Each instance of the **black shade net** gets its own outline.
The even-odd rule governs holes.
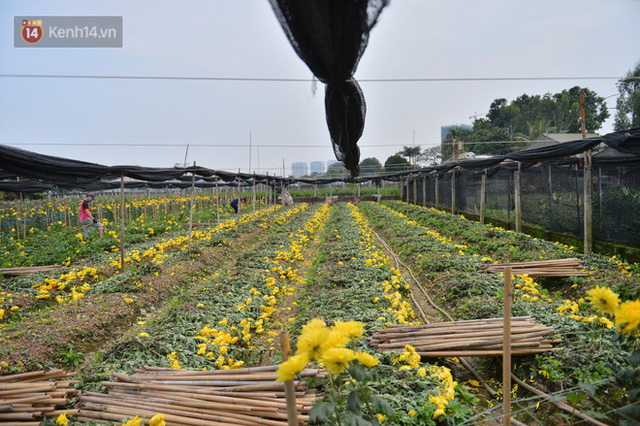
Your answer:
[[[357,143],[363,133],[366,113],[366,105],[363,92],[353,77],[360,59],[368,43],[369,34],[383,8],[388,4],[388,0],[308,0],[303,2],[295,0],[270,0],[277,17],[295,51],[320,81],[326,84],[325,97],[326,118],[336,158],[341,161],[353,177],[358,176],[360,152]]]

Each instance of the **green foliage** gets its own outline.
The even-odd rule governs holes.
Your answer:
[[[64,364],[70,367],[77,367],[81,364],[84,359],[84,353],[75,351],[74,345],[70,343],[66,347],[59,350],[60,361]]]
[[[384,165],[385,171],[388,172],[400,171],[409,169],[411,165],[405,158],[398,154],[395,154],[387,158]]]
[[[618,81],[617,85],[620,95],[617,101],[617,111],[614,124],[614,130],[618,131],[634,127],[640,126],[640,82],[638,79],[640,76],[640,61],[638,61],[633,69],[628,71],[626,77]]]

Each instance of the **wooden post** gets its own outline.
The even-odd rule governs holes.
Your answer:
[[[289,380],[284,382],[285,388],[285,392],[287,411],[288,426],[297,426],[298,424],[295,389],[293,380]],[[289,333],[285,331],[279,335],[281,346],[282,354],[282,362],[285,362],[291,356]]]
[[[602,232],[602,225],[603,221],[602,216],[602,168],[600,165],[598,168],[598,202],[599,218],[598,224],[600,235]]]
[[[435,185],[435,208],[438,209],[439,209],[439,174],[436,174]]]
[[[548,198],[549,220],[549,230],[553,230],[553,200],[552,177],[552,172],[551,165],[548,165]]]
[[[195,173],[192,173],[192,185],[191,190],[190,211],[189,220],[188,243],[188,247],[190,248],[192,230],[193,226],[193,216],[195,197]],[[195,167],[196,166],[196,162],[194,160],[193,166]]]
[[[314,183],[314,198],[317,197],[317,185],[318,184]]]
[[[518,168],[515,177],[514,191],[515,213],[515,228],[516,232],[522,232],[522,222],[521,199],[521,162],[518,162]]]
[[[422,195],[423,200],[422,201],[422,206],[425,207],[426,207],[426,189],[428,176],[425,172],[423,175]]]
[[[417,175],[414,175],[413,183],[413,187],[414,203],[416,205],[418,204],[417,183]]]
[[[455,167],[452,171],[451,190],[452,191],[451,198],[451,213],[455,215],[456,207],[456,172]]]
[[[511,299],[512,295],[511,286],[511,277],[512,271],[511,267],[506,267],[504,271],[504,300],[503,323],[503,417],[503,425],[511,425]]]
[[[584,212],[584,254],[591,254],[593,247],[592,231],[593,215],[592,206],[593,208],[593,182],[592,163],[591,150],[584,152],[584,166],[583,171],[584,175],[583,179],[584,193],[584,206],[583,204]]]
[[[488,171],[486,168],[481,178],[481,182],[480,203],[480,223],[483,224],[485,223],[486,197],[487,197],[487,185]]]
[[[121,225],[120,252],[121,257],[120,272],[122,273],[124,270],[124,251],[125,229],[125,209],[124,186],[124,172],[121,175],[121,198],[120,196],[121,208],[120,221]]]
[[[401,197],[401,201],[403,202],[405,201],[404,190],[405,187],[404,182],[404,177],[401,176],[400,179]]]
[[[219,233],[220,231],[220,214],[219,210],[220,208],[219,197],[218,176],[216,176],[215,179],[215,184],[216,204],[216,209],[217,229]]]
[[[252,204],[252,208],[253,214],[255,214],[256,208],[256,174],[254,171],[253,176],[253,185]]]

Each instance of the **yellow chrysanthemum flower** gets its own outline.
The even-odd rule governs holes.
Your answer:
[[[165,419],[163,414],[158,413],[150,419],[149,424],[149,426],[165,426],[166,424]]]
[[[55,424],[58,425],[66,426],[69,422],[69,421],[65,413],[60,414],[56,419]]]
[[[306,353],[301,353],[291,357],[280,365],[277,371],[278,378],[277,381],[283,382],[288,380],[292,380],[294,376],[305,368],[308,362],[308,359]]]
[[[615,313],[615,321],[619,331],[623,334],[631,334],[637,330],[640,324],[640,300],[635,300],[633,301],[628,301],[621,304]]]
[[[122,426],[141,426],[142,424],[142,420],[137,417],[139,416],[137,416],[133,418],[133,419],[126,422],[121,425]]]
[[[356,352],[356,358],[359,362],[365,366],[370,367],[374,366],[378,364],[378,359],[371,355],[371,354],[363,352]]]
[[[350,340],[356,338],[360,338],[364,333],[364,326],[362,323],[355,321],[350,321],[344,322],[336,319],[335,325],[331,329],[339,332]]]
[[[327,371],[333,374],[340,374],[348,365],[352,361],[357,357],[354,351],[350,349],[337,347],[329,348],[324,352],[320,361],[325,365]]]
[[[587,292],[587,298],[592,306],[601,313],[607,312],[613,315],[620,302],[619,296],[608,287],[601,287],[597,286]]]
[[[329,338],[330,332],[327,328],[321,327],[313,327],[311,328],[303,329],[302,335],[298,338],[297,347],[297,354],[306,354],[308,359],[317,359],[322,355],[323,347]]]

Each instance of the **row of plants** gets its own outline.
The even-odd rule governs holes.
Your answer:
[[[503,277],[476,272],[482,264],[517,261],[533,261],[569,257],[580,257],[588,272],[586,277],[534,278],[525,275],[514,277],[514,315],[530,315],[540,322],[553,326],[562,343],[550,353],[518,359],[516,374],[534,381],[552,392],[580,395],[578,406],[596,417],[608,418],[601,412],[627,407],[633,394],[625,391],[630,386],[617,381],[617,377],[638,362],[631,354],[638,344],[637,326],[640,319],[640,310],[636,307],[638,292],[637,266],[629,265],[619,259],[595,255],[585,256],[575,253],[573,248],[466,220],[463,216],[452,215],[436,210],[391,201],[382,205],[364,204],[362,209],[408,265],[414,268],[436,300],[457,319],[502,317]],[[616,294],[627,303],[616,317],[614,310],[603,309],[599,300],[610,300],[609,291]],[[488,375],[495,375],[500,370],[488,363]],[[600,402],[606,394],[609,406],[604,408]],[[613,417],[624,415],[618,412]]]
[[[3,229],[0,221],[0,268],[6,268],[62,264],[67,265],[95,251],[115,251],[119,249],[121,233],[120,212],[120,200],[115,197],[97,198],[92,205],[94,217],[99,218],[105,229],[103,239],[97,239],[97,232],[93,229],[89,239],[83,238],[83,230],[79,223],[79,199],[59,199],[55,205],[45,204],[25,210],[14,206],[4,207],[4,216],[17,220],[19,224],[11,223]],[[159,198],[133,198],[125,201],[125,244],[140,242],[149,237],[177,230],[184,230],[189,228],[191,197],[177,196]],[[234,212],[224,198],[217,201],[211,194],[202,194],[195,198],[193,217],[193,223],[207,223],[216,222],[218,215],[225,219]],[[54,218],[45,222],[36,219],[41,215]],[[46,209],[62,211],[63,218],[56,215]],[[256,208],[264,207],[264,201],[259,198]],[[26,222],[30,214],[34,217],[32,222]],[[14,219],[22,214],[22,220]]]
[[[283,214],[290,214],[289,210],[281,214],[282,206],[276,206],[240,216],[239,220],[226,220],[219,228],[215,225],[193,233],[190,246],[182,233],[173,233],[173,238],[157,237],[130,246],[125,254],[125,272],[119,273],[119,256],[117,262],[107,253],[99,253],[86,259],[87,263],[62,274],[40,273],[4,282],[0,298],[0,326],[2,330],[3,354],[16,361],[21,354],[30,359],[29,351],[24,346],[25,338],[35,337],[42,333],[47,334],[46,343],[57,347],[53,334],[60,331],[71,340],[75,340],[73,333],[83,336],[97,328],[117,327],[150,306],[161,303],[163,295],[176,290],[180,277],[203,267],[203,250],[215,249],[219,251],[233,247],[242,248],[239,243],[247,232],[263,233],[271,226],[280,223]],[[86,328],[74,320],[88,317]],[[109,337],[107,331],[99,331],[102,341]],[[219,263],[221,258],[215,256],[206,263]],[[86,342],[81,346],[90,347],[94,343]],[[12,368],[20,369],[21,365],[12,365]],[[71,324],[72,330],[63,328]],[[42,361],[34,359],[35,363]]]
[[[296,344],[296,355],[280,366],[279,372],[282,381],[291,378],[309,362],[315,362],[328,369],[329,379],[311,384],[322,388],[326,396],[311,410],[311,418],[321,424],[353,424],[372,425],[383,424],[426,425],[460,422],[475,412],[474,405],[477,401],[466,387],[454,381],[449,368],[445,365],[421,363],[420,357],[410,345],[400,353],[380,353],[367,344],[367,339],[373,330],[399,324],[419,323],[408,299],[410,289],[403,282],[400,271],[391,267],[389,259],[376,242],[367,220],[354,205],[337,204],[322,236],[321,244],[305,286],[298,300],[298,317],[289,325]]]

